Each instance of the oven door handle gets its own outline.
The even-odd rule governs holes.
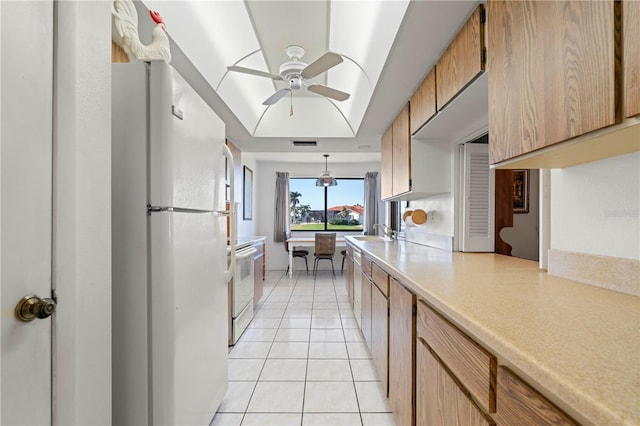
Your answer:
[[[236,260],[242,260],[251,257],[252,259],[257,251],[254,247],[244,249],[240,250],[236,253]]]

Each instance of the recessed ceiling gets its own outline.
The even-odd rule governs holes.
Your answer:
[[[359,147],[369,145],[372,152],[379,151],[380,137],[473,10],[479,1],[326,1],[182,1],[144,0],[145,5],[160,12],[165,19],[172,40],[215,92],[214,100],[207,100],[226,122],[228,137],[244,151],[296,152],[290,139],[312,139],[320,141],[316,148],[304,148],[306,152],[364,152]],[[289,60],[284,49],[293,43],[306,49],[302,62],[310,63],[329,50],[344,56],[345,61],[312,80],[351,94],[350,98],[343,102],[333,101],[302,89],[293,92],[268,108],[261,103],[285,84],[267,78],[227,71],[226,66],[236,65],[277,74],[281,63]],[[291,106],[295,114],[289,116]]]

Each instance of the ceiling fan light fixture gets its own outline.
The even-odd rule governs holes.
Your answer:
[[[337,186],[337,182],[335,178],[331,177],[330,173],[327,169],[327,160],[329,156],[329,154],[322,154],[325,158],[325,169],[323,173],[322,172],[322,176],[317,179],[315,185],[318,187],[322,187]]]

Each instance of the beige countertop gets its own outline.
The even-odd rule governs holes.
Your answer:
[[[537,262],[487,253],[469,253],[451,252],[402,241],[360,241],[347,236],[348,241],[370,256],[376,263],[415,292],[418,297],[438,309],[489,351],[497,356],[499,365],[507,365],[579,422],[604,425],[617,424],[640,424],[640,298],[551,276],[539,269]]]

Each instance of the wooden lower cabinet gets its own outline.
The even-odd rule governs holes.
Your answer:
[[[490,417],[479,410],[435,357],[431,353],[429,349],[422,340],[418,338],[416,348],[416,425],[477,426],[486,426],[495,424]]]
[[[577,425],[573,420],[558,408],[505,367],[501,366],[498,369],[497,410],[497,420],[499,425],[520,425],[524,426],[545,425]]]
[[[377,373],[386,396],[388,396],[388,375],[389,353],[389,300],[380,290],[376,285],[371,285],[371,342],[370,349],[372,357]]]
[[[371,300],[372,284],[363,271],[361,283],[361,329],[368,347],[371,349],[372,335],[372,323]]]
[[[354,277],[353,275],[354,263],[352,255],[352,249],[350,250],[348,246],[347,252],[347,256],[345,260],[345,282],[348,298],[352,308],[353,308],[354,286]]]
[[[395,279],[390,280],[389,309],[389,402],[397,425],[410,426],[415,424],[415,415],[414,411],[415,403],[415,318],[414,311],[416,303],[416,296]]]
[[[426,343],[466,391],[472,395],[483,410],[488,413],[495,413],[495,390],[497,359],[481,347],[464,333],[435,311],[420,300],[417,310],[417,337]]]

